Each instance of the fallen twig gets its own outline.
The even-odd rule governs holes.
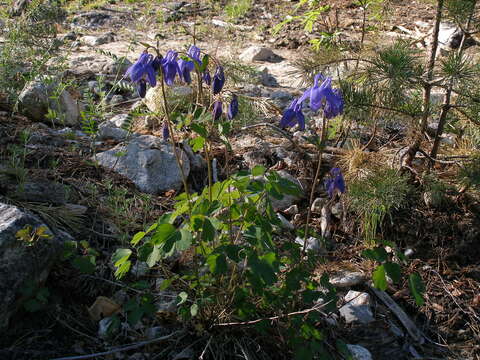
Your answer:
[[[402,324],[406,329],[415,342],[422,344],[426,341],[422,333],[418,328],[403,310],[395,302],[386,292],[376,289],[370,286],[370,288],[374,293],[394,314],[398,318]]]
[[[178,331],[171,334],[161,337],[132,344],[120,347],[115,348],[111,350],[102,352],[89,354],[85,355],[74,356],[64,357],[52,359],[53,360],[78,360],[96,358],[100,356],[103,356],[139,348],[149,344],[162,341],[171,338],[175,335],[181,334],[181,331]]]

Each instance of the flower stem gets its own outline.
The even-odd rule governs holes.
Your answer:
[[[177,149],[174,137],[173,128],[169,111],[165,88],[164,80],[164,76],[163,69],[160,70],[161,78],[161,84],[162,94],[167,121],[167,124],[170,135],[170,139],[176,161],[179,167],[185,192],[187,197],[189,209],[191,213],[191,204],[190,197],[188,189],[187,181],[180,156]]]
[[[319,176],[322,163],[322,157],[324,146],[327,127],[327,119],[323,116],[322,124],[322,128],[320,145],[318,151],[318,159],[317,166],[310,194],[308,206],[307,217],[304,233],[304,243],[303,247],[302,252],[305,256],[306,251],[308,235],[310,221],[311,215],[311,209],[314,199],[315,191]]]

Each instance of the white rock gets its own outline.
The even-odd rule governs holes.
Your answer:
[[[298,211],[298,207],[297,205],[293,205],[289,207],[283,211],[285,214],[292,215],[298,214],[299,210]]]
[[[100,338],[104,338],[108,337],[109,334],[108,333],[109,328],[112,323],[113,319],[112,317],[106,317],[99,321],[98,326],[99,324],[98,335]]]
[[[371,301],[370,296],[368,293],[350,290],[346,295],[344,298],[345,302],[348,302],[354,305],[371,305]]]
[[[283,227],[289,230],[294,230],[295,228],[296,227],[282,215],[279,213],[277,213],[277,217],[279,218],[281,222]]]
[[[346,321],[344,322],[348,324],[357,322],[363,324],[368,324],[374,321],[373,314],[369,305],[356,305],[351,303],[347,303],[339,309],[340,316]]]
[[[312,213],[321,214],[323,206],[329,201],[325,198],[316,198],[312,203],[311,207],[311,211]]]
[[[353,360],[373,360],[373,358],[370,352],[365,348],[359,345],[357,345],[347,344],[347,347],[351,354],[353,358]]]
[[[340,273],[335,275],[330,278],[330,283],[334,286],[340,288],[347,288],[358,285],[362,284],[365,280],[365,277],[363,273],[359,272],[346,272],[344,271]]]

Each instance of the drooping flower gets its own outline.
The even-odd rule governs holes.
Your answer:
[[[232,99],[229,105],[227,114],[227,118],[230,120],[232,120],[238,113],[239,107],[238,98],[236,94],[232,94]]]
[[[220,101],[215,101],[215,102],[213,105],[213,110],[212,114],[213,116],[213,120],[216,121],[221,117],[222,113],[222,102]]]
[[[188,56],[199,65],[202,63],[200,59],[200,54],[201,50],[197,47],[195,45],[191,45],[187,53]]]
[[[305,130],[305,118],[302,112],[302,104],[301,99],[295,99],[285,111],[280,122],[280,128],[292,127],[298,124],[300,130]]]
[[[142,97],[144,97],[146,92],[146,82],[148,82],[152,87],[156,86],[156,71],[153,66],[154,60],[154,56],[148,53],[149,52],[144,51],[136,62],[128,68],[125,74],[126,76],[130,77],[131,81],[135,83],[139,94]]]
[[[185,82],[185,83],[190,84],[192,80],[191,77],[190,73],[194,68],[194,64],[192,61],[188,61],[183,59],[179,59],[178,62],[178,70],[180,78]]]
[[[137,83],[137,87],[136,85],[137,91],[138,93],[141,98],[144,98],[146,94],[146,82],[142,77]]]
[[[225,78],[223,68],[222,66],[217,66],[215,73],[213,77],[212,87],[213,89],[213,94],[215,95],[221,92],[225,82]]]
[[[321,109],[324,109],[324,116],[329,119],[339,115],[343,112],[344,104],[343,98],[339,89],[332,89],[332,79],[329,77],[325,78],[323,75],[319,74],[314,77],[314,85],[304,93],[300,99],[301,102],[309,98],[310,102],[310,108],[315,112]],[[324,82],[319,86],[318,84],[320,79]]]
[[[342,174],[340,169],[338,168],[332,168],[330,171],[330,175],[324,182],[325,187],[330,198],[334,198],[333,197],[337,192],[342,193],[346,192],[345,191],[345,182]]]
[[[205,84],[209,86],[211,85],[211,78],[210,73],[207,68],[203,73],[202,76],[202,78]]]
[[[173,85],[175,78],[176,74],[179,73],[178,63],[177,62],[177,58],[178,54],[174,51],[173,50],[169,50],[164,57],[161,62],[162,69],[164,76],[165,83],[170,86]]]
[[[162,132],[163,138],[164,140],[168,140],[170,136],[169,130],[167,122],[164,122],[163,125]]]

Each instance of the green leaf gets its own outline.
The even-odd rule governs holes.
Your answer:
[[[193,131],[199,135],[204,138],[206,138],[208,137],[208,133],[205,127],[196,123],[192,123],[190,126],[190,127]]]
[[[190,140],[190,144],[192,147],[193,151],[197,151],[201,150],[204,146],[205,142],[205,138],[201,136],[199,136]]]
[[[386,262],[384,265],[386,272],[391,279],[392,279],[394,283],[399,283],[401,279],[401,268],[399,264],[390,262]]]
[[[190,313],[192,317],[195,317],[198,313],[198,308],[199,310],[198,304],[195,303],[191,305],[190,309]]]
[[[373,276],[372,276],[374,284],[375,287],[383,291],[385,291],[386,290],[388,285],[387,282],[386,276],[385,269],[384,265],[379,265],[373,273]]]
[[[209,55],[207,54],[205,54],[202,59],[202,63],[200,68],[200,72],[204,72],[207,68],[209,63]]]
[[[367,258],[381,263],[387,260],[388,256],[387,252],[386,251],[383,247],[376,247],[378,248],[371,249],[367,249],[362,252],[362,255]]]
[[[423,282],[421,278],[418,273],[412,273],[409,277],[409,287],[411,292],[414,297],[417,306],[422,306],[425,302],[423,296],[424,291],[425,293],[425,287]]]
[[[252,176],[257,177],[255,176],[260,176],[264,175],[266,171],[265,167],[264,167],[260,165],[256,165],[252,170]]]
[[[176,250],[180,251],[184,251],[188,249],[191,245],[193,241],[193,237],[191,232],[186,229],[181,229],[180,231],[181,237],[180,241],[177,241],[175,245]]]
[[[157,264],[161,258],[162,255],[160,250],[160,246],[156,245],[155,244],[152,248],[152,250],[148,256],[146,260],[147,265],[151,268]]]
[[[225,255],[216,253],[212,253],[207,257],[206,261],[209,266],[209,269],[211,273],[216,274],[222,274],[226,273],[228,269]]]
[[[121,248],[122,249],[117,249],[113,255],[112,256],[112,260],[115,266],[117,267],[121,265],[123,263],[127,261],[132,253],[133,252],[129,249]]]
[[[276,277],[275,271],[270,261],[265,258],[259,258],[255,255],[248,256],[248,264],[250,267],[253,275],[260,277],[266,285],[270,285],[274,284],[277,279],[277,275]]]
[[[188,297],[188,294],[185,292],[181,292],[178,296],[179,300],[180,299],[178,303],[177,304],[177,305],[181,305],[181,304],[185,303]]]
[[[142,240],[146,234],[146,233],[142,231],[135,234],[131,241],[131,244],[134,246],[136,246],[140,240]]]
[[[72,261],[73,266],[77,269],[82,273],[87,274],[93,274],[95,271],[96,262],[94,256],[89,255],[87,256],[80,256],[76,258]]]

